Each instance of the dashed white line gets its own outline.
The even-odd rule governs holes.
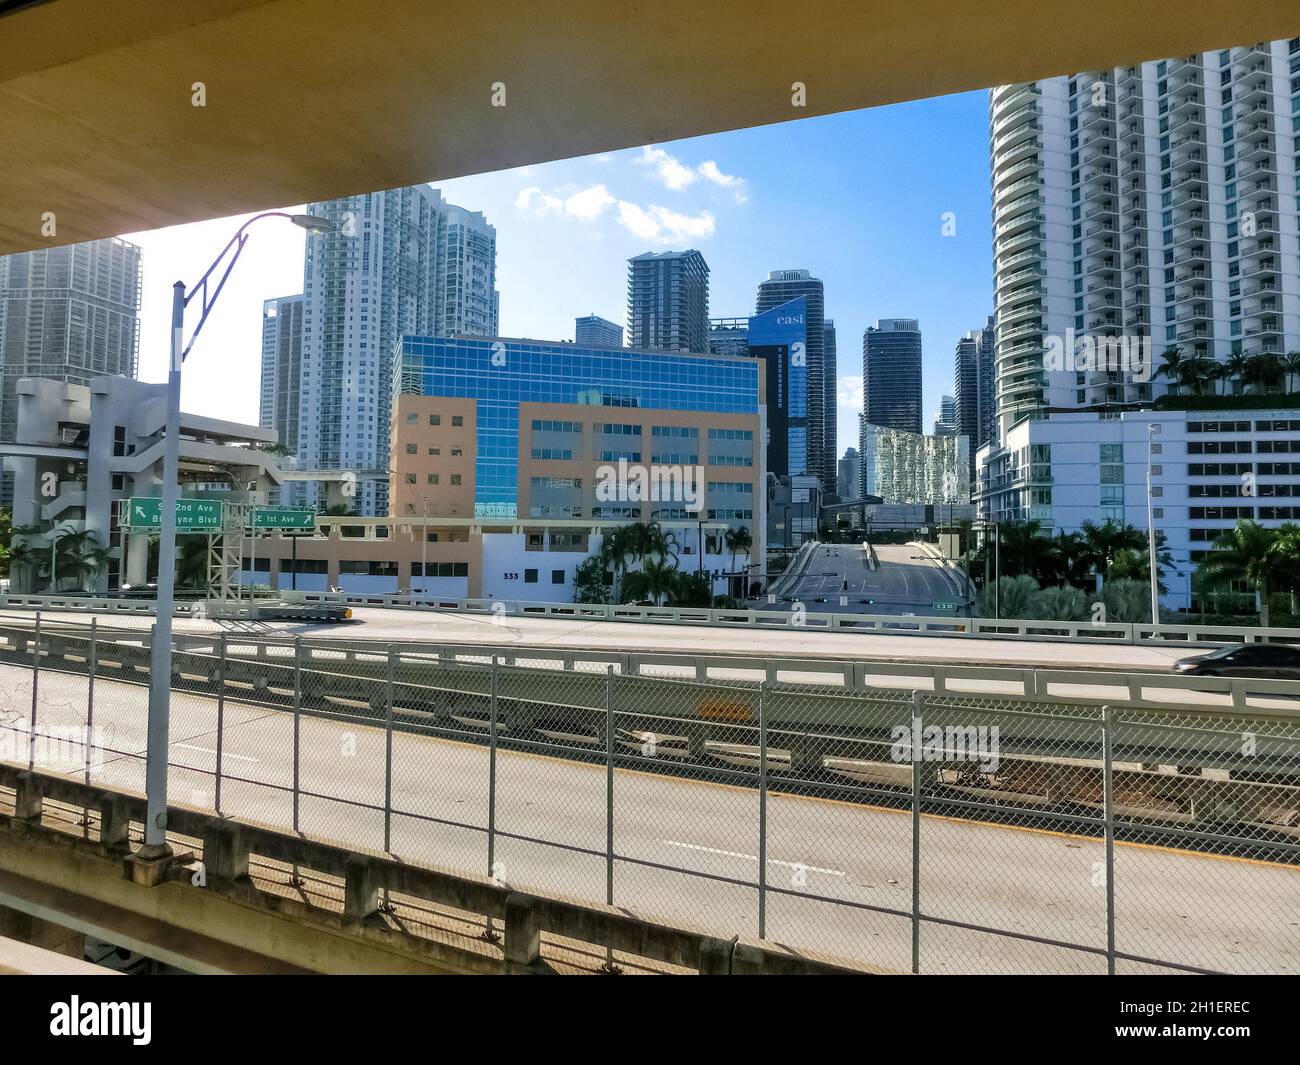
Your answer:
[[[757,856],[723,849],[671,840],[661,840],[662,844],[723,856],[743,859],[757,863],[759,860]],[[790,862],[772,858],[767,858],[768,863],[805,871],[822,873],[842,877],[848,875],[842,871],[812,866],[802,863]]]
[[[209,754],[215,757],[217,753],[215,750],[183,743],[173,743],[172,746],[201,753]],[[256,763],[261,761],[257,757],[245,756],[229,752],[223,751],[222,754],[223,759],[233,759]]]

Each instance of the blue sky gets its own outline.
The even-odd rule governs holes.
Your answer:
[[[861,332],[879,317],[920,318],[924,344],[926,421],[952,386],[953,347],[963,332],[980,326],[993,308],[986,92],[974,92],[727,133],[436,183],[450,201],[485,214],[497,230],[502,334],[552,339],[572,338],[573,317],[593,312],[622,323],[626,298],[626,259],[647,250],[699,248],[711,267],[711,314],[715,317],[752,314],[757,284],[773,269],[806,267],[826,283],[826,314],[837,322],[840,384],[839,449],[856,443],[856,415],[861,405]],[[185,409],[255,422],[262,299],[301,291],[302,238],[292,226],[261,222],[186,368]],[[163,378],[170,283],[199,276],[239,222],[225,219],[128,236],[145,247],[140,376],[154,381]],[[945,212],[955,215],[955,236],[943,235]]]

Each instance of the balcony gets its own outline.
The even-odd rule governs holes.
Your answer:
[[[1004,183],[1017,178],[1021,175],[1033,175],[1035,181],[1038,180],[1039,161],[1036,154],[1015,163],[1015,165],[1010,165],[1000,160],[996,160],[995,180],[998,193],[1002,191]]]
[[[1034,120],[1021,124],[995,136],[993,140],[993,151],[995,157],[1005,157],[1011,154],[1016,147],[1026,144],[1037,146],[1037,136],[1042,130],[1042,122]]]
[[[1012,216],[1026,211],[1034,210],[1044,203],[1044,197],[1036,191],[1005,202],[1001,202],[995,211],[995,221],[1003,221]]]
[[[998,256],[996,269],[1000,273],[1017,265],[1031,261],[1037,261],[1040,265],[1046,254],[1040,247],[1013,255],[1009,257]]]
[[[1041,244],[1043,237],[1042,231],[1033,229],[1025,229],[1007,237],[1005,241],[999,241],[995,246],[995,255],[999,257],[1012,254],[1034,245]]]

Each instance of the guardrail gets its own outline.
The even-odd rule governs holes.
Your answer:
[[[1300,628],[1237,626],[1190,626],[1111,622],[1105,623],[925,616],[849,614],[810,612],[801,614],[800,628],[823,631],[878,633],[975,638],[1003,638],[1033,641],[1078,641],[1130,644],[1149,642],[1210,646],[1240,642],[1277,642],[1300,643]],[[790,610],[755,610],[740,608],[662,607],[454,598],[414,595],[382,595],[336,592],[281,592],[285,602],[332,602],[360,606],[595,620],[705,624],[730,627],[789,628],[793,622]]]
[[[342,843],[452,868],[486,871],[524,894],[553,893],[651,914],[667,911],[726,934],[747,928],[757,900],[756,934],[810,950],[915,971],[962,967],[963,935],[1000,937],[999,958],[1027,950],[1036,968],[1058,966],[1056,950],[1106,971],[1153,964],[1190,971],[1274,971],[1300,946],[1287,920],[1300,879],[1300,722],[1268,711],[1161,710],[1003,696],[859,689],[829,692],[824,685],[654,676],[617,667],[548,669],[484,659],[483,649],[339,644],[221,634],[183,636],[175,659],[173,786],[195,806],[323,834]],[[68,769],[87,783],[144,779],[138,737],[147,705],[148,631],[65,625],[0,626],[0,671],[27,667],[31,702],[10,699],[0,734],[27,737],[33,767],[38,741],[67,727],[122,729],[126,742],[83,744],[85,762]],[[1206,913],[1191,936],[1182,914],[1201,897],[1233,898],[1231,926],[1205,928]],[[1073,842],[1063,849],[1054,835],[999,834],[1006,824],[1064,832]],[[1253,863],[1221,863],[1196,851],[1258,859]],[[892,810],[912,811],[911,840]],[[1025,906],[1008,914],[1009,883]],[[941,729],[932,742],[922,722]]]
[[[1300,628],[1245,626],[1203,626],[1109,622],[1104,623],[927,616],[850,614],[808,611],[800,615],[801,630],[876,633],[965,638],[995,638],[1047,642],[1077,641],[1128,644],[1151,643],[1214,646],[1230,643],[1275,642],[1300,643]],[[354,606],[532,617],[786,629],[792,625],[792,612],[785,610],[565,603],[441,597],[435,595],[292,591],[281,591],[266,603],[335,603]],[[153,602],[91,597],[0,595],[0,606],[50,611],[152,615]],[[211,601],[177,605],[178,616],[257,618],[257,601],[226,603]]]
[[[1151,669],[1091,670],[839,658],[824,656],[792,657],[753,656],[725,653],[626,652],[482,642],[441,643],[417,640],[380,641],[347,637],[307,639],[263,634],[252,640],[259,663],[299,647],[309,665],[355,662],[391,647],[411,656],[434,658],[441,662],[480,664],[494,658],[504,664],[590,674],[612,668],[617,675],[690,679],[723,687],[737,680],[748,683],[790,681],[859,693],[924,690],[938,694],[989,695],[1048,704],[1093,705],[1109,704],[1210,712],[1266,711],[1280,717],[1300,717],[1300,681],[1186,676]],[[39,615],[0,617],[0,660],[27,661],[31,650],[29,635],[41,623],[42,654],[66,662],[79,660],[75,649],[94,636],[94,627]],[[224,630],[215,624],[211,632],[174,632],[175,672],[211,674],[211,660],[221,645]],[[106,625],[98,629],[100,639],[148,651],[152,627],[117,631]],[[187,654],[196,660],[184,665]]]

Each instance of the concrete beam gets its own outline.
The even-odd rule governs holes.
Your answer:
[[[0,254],[556,159],[1288,36],[1297,32],[1293,7],[1270,0],[1096,0],[1069,16],[1038,0],[830,0],[793,9],[783,0],[704,4],[683,0],[628,5],[596,0],[501,0],[488,4],[463,0],[372,0],[361,19],[355,5],[326,0],[63,0],[21,6],[0,19],[0,96],[4,149],[0,156]]]

